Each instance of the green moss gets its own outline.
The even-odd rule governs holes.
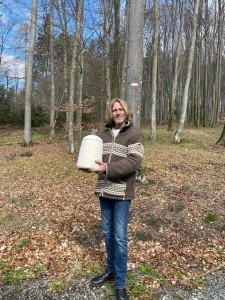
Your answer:
[[[205,219],[205,222],[208,223],[212,223],[216,221],[217,219],[217,215],[213,214],[209,214]]]

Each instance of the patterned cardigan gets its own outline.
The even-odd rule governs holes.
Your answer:
[[[120,131],[118,135],[114,138],[110,125],[106,124],[105,128],[99,135],[103,141],[103,162],[107,163],[107,167],[106,174],[99,175],[95,189],[95,195],[102,197],[118,200],[132,200],[135,196],[135,190],[136,172],[141,165],[144,153],[144,139],[140,129],[135,126],[132,121],[129,121]]]

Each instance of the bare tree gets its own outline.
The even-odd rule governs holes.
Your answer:
[[[83,84],[83,66],[84,62],[83,57],[84,48],[83,37],[83,18],[84,0],[80,0],[79,2],[79,6],[77,14],[76,31],[76,39],[78,43],[77,64],[77,94],[76,92],[77,100],[76,102],[77,106],[76,117],[76,121],[79,131],[79,142],[81,142],[82,124],[82,102],[83,90],[82,92]]]
[[[69,48],[68,41],[68,29],[67,27],[68,23],[66,11],[66,1],[64,0],[55,0],[55,4],[58,15],[59,22],[61,31],[62,31],[61,47],[63,50],[63,56],[62,61],[63,69],[63,73],[64,83],[63,81],[64,86],[62,98],[62,102],[64,100],[67,104],[68,102],[68,79],[69,75],[68,68],[68,46]],[[61,11],[60,9],[61,6]],[[67,116],[68,118],[68,113]]]
[[[106,51],[105,58],[106,78],[106,90],[107,94],[106,98],[106,102],[109,103],[111,99],[111,83],[110,64],[110,18],[112,10],[113,0],[103,0],[104,8],[104,27],[105,43]]]
[[[202,122],[203,126],[206,126],[207,106],[208,90],[208,61],[209,61],[207,53],[208,52],[209,28],[209,17],[208,0],[205,0],[205,13],[204,32],[204,87],[202,105]]]
[[[183,101],[182,106],[182,110],[181,115],[178,126],[175,133],[174,140],[177,143],[181,141],[181,134],[183,130],[184,124],[186,117],[187,107],[188,97],[188,93],[190,82],[194,55],[196,36],[197,25],[197,21],[199,6],[200,0],[196,0],[195,3],[193,18],[193,25],[191,43],[189,58],[187,69],[187,75],[183,92],[183,96],[182,99]]]
[[[112,78],[112,98],[117,97],[119,96],[120,92],[120,87],[121,83],[120,76],[120,54],[121,52],[119,48],[120,46],[120,8],[121,10],[120,4],[120,0],[115,0],[113,1],[114,9],[114,16],[115,14],[114,21],[114,38],[113,51]]]
[[[142,80],[143,64],[143,38],[144,16],[144,8],[145,0],[130,0],[128,6],[128,47],[127,70],[127,77],[126,100],[130,105],[134,114],[134,123],[140,127],[141,105]]]
[[[158,52],[158,20],[159,16],[158,5],[158,0],[154,0],[154,38],[153,53],[153,57],[152,76],[152,108],[151,113],[152,111],[151,118],[151,132],[150,137],[151,141],[155,141],[156,139],[156,103],[157,83],[157,72]]]
[[[220,100],[220,96],[221,76],[221,65],[222,45],[222,38],[224,27],[223,29],[224,17],[224,1],[218,0],[218,18],[217,33],[216,54],[216,62],[215,75],[213,85],[213,109],[211,117],[211,126],[215,126],[217,124],[219,115]]]
[[[178,35],[178,39],[177,43],[176,50],[173,51],[174,57],[173,55],[174,63],[173,76],[172,87],[172,91],[170,103],[169,117],[168,130],[172,130],[174,121],[174,117],[175,101],[177,93],[178,78],[179,68],[180,54],[181,56],[180,50],[181,52],[181,44],[183,32],[184,22],[184,15],[186,4],[186,0],[183,0],[182,3],[182,10],[180,20],[180,30]],[[173,46],[175,43],[175,41],[173,39]],[[174,18],[177,19],[176,15]],[[174,37],[172,38],[175,39]]]
[[[216,144],[220,145],[225,147],[225,123],[223,129],[223,130],[221,135],[219,139]]]
[[[77,108],[77,106],[74,102],[76,83],[77,76],[76,75],[77,68],[78,62],[79,51],[79,47],[80,25],[81,20],[82,22],[83,14],[83,0],[79,0],[76,4],[77,4],[76,14],[77,18],[76,25],[76,31],[74,37],[74,42],[73,49],[71,66],[70,79],[69,100],[69,107],[70,109],[68,114],[69,116],[68,120],[69,122],[69,127],[68,131],[69,139],[69,151],[70,153],[74,153],[74,112]]]
[[[50,140],[52,140],[54,138],[55,134],[55,77],[54,50],[54,16],[53,12],[54,4],[54,0],[50,0],[50,45],[50,59],[51,79],[51,97],[50,104],[51,102],[50,115]]]
[[[125,14],[126,17],[125,18],[126,21],[124,25],[125,27],[125,31],[124,29],[125,34],[124,39],[124,44],[123,61],[122,72],[121,79],[120,92],[120,96],[122,99],[126,99],[126,90],[127,72],[127,64],[128,46],[128,15],[127,17],[128,11],[128,1],[126,1]]]
[[[33,70],[34,52],[36,37],[37,15],[37,8],[38,0],[32,0],[32,1],[31,24],[29,48],[28,52],[28,56],[27,73],[26,78],[25,99],[25,108],[24,129],[24,142],[27,146],[31,144],[32,143],[31,134],[31,103],[32,99],[33,77]]]

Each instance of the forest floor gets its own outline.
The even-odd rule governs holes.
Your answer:
[[[132,299],[154,299],[168,286],[201,289],[207,275],[225,269],[225,148],[215,145],[223,129],[222,124],[215,128],[185,128],[182,142],[178,144],[173,143],[173,133],[162,126],[157,129],[157,141],[153,143],[148,140],[149,129],[142,128],[145,138],[145,155],[142,170],[148,180],[148,184],[136,184],[136,199],[132,201],[129,228],[129,262],[128,289]],[[102,238],[100,213],[98,199],[92,194],[97,175],[80,172],[76,167],[77,143],[75,155],[68,154],[67,138],[64,133],[58,134],[56,141],[49,143],[46,135],[37,129],[33,133],[33,147],[21,147],[23,130],[9,128],[0,128],[0,286],[46,279],[52,293],[66,291],[73,280],[87,280],[105,268],[105,252]],[[115,292],[110,285],[105,292],[107,299]]]

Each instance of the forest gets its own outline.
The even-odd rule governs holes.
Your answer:
[[[144,123],[149,125],[149,138],[155,142],[158,125],[167,124],[168,130],[174,132],[174,142],[180,142],[183,129],[186,123],[196,127],[216,126],[224,120],[225,103],[224,44],[224,0],[212,1],[206,0],[190,1],[182,0],[160,1],[88,0],[37,0],[29,1],[22,0],[12,1],[8,0],[0,3],[1,12],[0,19],[1,32],[0,71],[0,125],[8,124],[24,126],[24,141],[28,146],[32,141],[31,128],[40,126],[49,127],[49,139],[54,138],[55,129],[61,127],[68,131],[69,139],[69,151],[73,152],[73,134],[80,131],[85,127],[99,126],[104,120],[105,104],[115,97],[125,99],[133,109],[135,123],[139,126]],[[216,142],[224,145],[224,129]]]
[[[115,289],[110,283],[100,289],[90,288],[90,279],[105,268],[105,251],[101,228],[100,208],[93,191],[96,180],[96,175],[80,171],[76,166],[81,138],[95,128],[98,132],[104,124],[104,114],[107,103],[114,98],[125,99],[132,109],[134,122],[142,131],[145,141],[145,152],[142,166],[138,171],[138,176],[147,180],[136,182],[136,199],[132,200],[128,237],[129,247],[129,259],[127,287],[131,300],[145,300],[162,299],[166,288],[174,292],[175,287],[182,287],[183,291],[202,290],[208,285],[207,276],[211,274],[222,274],[224,290],[225,248],[225,179],[224,175],[225,117],[225,61],[224,50],[225,0],[219,0],[45,0],[0,0],[0,238],[0,299],[79,299],[114,299]],[[179,294],[179,299],[191,299],[183,294]]]

